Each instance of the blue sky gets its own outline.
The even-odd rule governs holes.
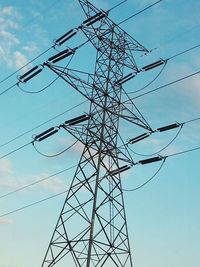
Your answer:
[[[199,150],[194,152],[168,158],[159,173],[152,182],[138,191],[125,193],[126,209],[132,250],[135,267],[187,267],[198,267],[200,259],[200,214],[199,207],[200,199]],[[67,189],[73,174],[73,169],[67,172],[12,195],[0,199],[0,267],[31,267],[40,266],[64,199],[64,195],[24,210],[1,218],[1,214],[14,210]],[[78,26],[85,18],[77,0],[39,1],[29,0],[25,1],[1,0],[0,7],[0,80],[21,67],[44,50],[52,45],[53,40],[72,28]],[[1,146],[6,142],[82,102],[85,99],[58,79],[52,86],[38,94],[25,94],[16,87],[0,96],[1,125],[0,144],[0,156],[4,155],[16,148],[31,141],[32,136],[88,110],[88,102],[82,105],[16,140],[7,145]],[[200,10],[200,2],[193,0],[163,0],[161,3],[121,25],[128,32],[148,49],[153,51],[148,55],[136,54],[136,61],[139,67],[162,58],[166,59],[182,51],[199,44],[200,28],[199,14]],[[137,106],[154,129],[177,121],[183,122],[200,116],[200,79],[198,75],[135,100]],[[0,196],[4,194],[76,164],[82,147],[78,144],[60,157],[46,158],[38,154],[31,145],[11,155],[0,160]],[[158,79],[148,87],[146,91],[200,70],[199,47],[168,62]],[[175,141],[161,155],[166,155],[189,149],[200,145],[199,128],[199,121],[185,125]],[[159,150],[172,140],[177,133],[176,129],[172,131],[153,135],[144,141],[130,148],[136,152],[148,155]],[[147,180],[158,170],[160,162],[145,166],[137,166],[125,173],[123,181],[124,188],[130,189],[136,187]],[[69,146],[75,140],[65,132],[61,132],[38,146],[39,150],[48,154],[53,154]],[[111,13],[110,17],[118,23],[153,2],[149,0],[128,0],[125,4]],[[94,52],[88,60],[91,46],[80,49],[69,66],[93,71]],[[129,92],[142,88],[156,76],[161,69],[157,69],[147,73],[140,74],[123,87]],[[54,80],[55,76],[46,69],[33,81],[22,88],[37,91]],[[51,50],[22,71],[1,84],[0,92],[17,82],[17,77],[28,69],[43,62],[57,51]],[[134,137],[137,130],[121,122],[121,132],[125,139]],[[116,1],[97,0],[92,2],[100,8],[108,9],[115,5]],[[74,46],[83,40],[81,36],[74,39],[69,45]],[[134,160],[138,161],[144,157],[132,154]],[[88,65],[84,65],[87,59]],[[127,133],[133,133],[130,137]]]

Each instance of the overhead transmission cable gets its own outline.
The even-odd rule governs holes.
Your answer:
[[[72,54],[72,55],[66,66],[64,67],[60,74],[57,74],[57,77],[50,82],[49,84],[45,86],[41,89],[37,91],[28,91],[23,89],[20,85],[20,83],[17,83],[17,85],[22,92],[30,94],[34,94],[41,93],[41,92],[46,90],[47,89],[57,81],[61,76],[67,68],[71,62],[74,56],[74,54]]]
[[[168,83],[160,86],[156,88],[143,93],[136,96],[130,99],[133,100],[139,98],[154,92],[162,89],[176,83],[180,82],[184,80],[192,77],[198,74],[200,74],[200,71],[196,71],[198,72],[195,72],[191,74],[178,79]],[[132,94],[135,92],[128,92],[130,93],[126,93],[128,94]],[[122,103],[125,103],[129,101],[129,100],[126,101]]]
[[[79,165],[77,164],[74,165],[69,167],[65,169],[63,169],[53,174],[40,179],[28,184],[21,187],[19,187],[16,189],[5,194],[1,195],[0,194],[0,199],[14,194],[20,191],[22,191],[26,189],[42,182],[50,179],[56,176],[58,176],[58,175],[70,170],[73,169]]]
[[[189,149],[182,151],[170,154],[164,157],[167,157],[165,158],[173,157],[179,155],[188,153],[196,151],[200,149],[200,146],[196,147],[195,147],[191,149]]]
[[[15,71],[1,80],[0,79],[0,84],[4,82],[16,74],[23,69],[29,65],[37,59],[41,57],[41,56],[45,54],[49,51],[54,48],[55,44],[53,45],[47,49],[45,50],[41,53],[31,60],[29,61],[21,67],[19,68]],[[14,85],[13,86],[14,88]]]
[[[161,69],[157,75],[149,82],[144,86],[140,88],[135,90],[136,91],[130,92],[126,93],[128,94],[137,93],[144,90],[145,89],[155,82],[160,76],[163,72],[167,64],[167,61],[165,61]]]
[[[23,69],[28,66],[36,60],[45,54],[52,49],[55,49],[56,46],[59,46],[63,44],[65,42],[59,43],[54,42],[54,44],[45,50],[29,61],[21,67],[19,68],[15,71],[10,74],[1,80],[0,79],[0,84],[4,82],[16,74]],[[116,8],[127,1],[128,0],[125,0],[121,2],[113,7],[109,9],[109,12]],[[8,88],[4,91],[8,91],[9,90]],[[67,34],[69,33],[67,33],[62,36],[62,37],[66,35]],[[57,40],[61,38],[60,36],[58,39],[57,37]],[[18,85],[16,84],[14,85],[12,86],[14,87],[16,85]],[[55,4],[57,1],[56,2],[51,6],[55,5]],[[67,38],[66,42],[68,40]],[[51,8],[50,6],[49,8]]]
[[[11,211],[0,215],[0,218],[4,217],[9,215],[23,210],[34,206],[38,204],[42,203],[51,199],[62,195],[68,192],[70,190],[65,190],[65,191],[58,193],[46,198],[44,198],[38,201],[34,202],[32,202],[32,203],[17,209]]]
[[[50,122],[67,113],[78,107],[79,107],[88,101],[89,100],[86,100],[64,111],[63,112],[56,115],[42,123],[24,132],[4,143],[0,144],[0,148],[5,146],[15,141],[29,133],[41,127]]]
[[[2,198],[8,195],[14,194],[14,193],[22,190],[26,188],[41,182],[57,175],[63,172],[71,169],[79,165],[75,165],[73,166],[72,166],[66,169],[59,171],[59,172],[42,179],[39,180],[25,186],[19,188],[4,195],[0,196],[0,198]],[[189,120],[181,124],[183,125],[187,123],[190,123],[195,121],[200,120],[200,116],[199,118],[194,118],[196,119]],[[124,146],[126,146],[129,144],[124,144]],[[176,153],[179,154],[184,152],[179,152],[181,153]],[[168,157],[169,157],[173,155],[169,155]],[[164,157],[164,158],[168,158],[166,157],[168,156]],[[196,150],[196,149],[197,148],[193,149]],[[175,155],[177,154],[172,154]],[[152,155],[147,155],[150,156]],[[197,149],[199,149],[198,147]],[[135,163],[134,164],[135,166]]]
[[[25,64],[14,72],[7,76],[1,80],[0,79],[0,84],[4,82],[16,74],[23,69],[42,56],[52,49],[56,49],[54,48],[58,45],[62,45],[63,44],[61,41],[61,44],[57,44],[56,41],[54,44],[47,49],[45,50],[37,56]],[[117,24],[116,26],[118,26],[134,16],[141,13],[149,8],[162,1],[163,0],[160,0],[142,10],[136,14]],[[0,95],[4,94],[5,93],[13,88],[18,85],[19,85],[18,82],[1,92]],[[118,7],[122,4],[126,2],[128,0],[124,0],[110,9],[109,8],[109,12]],[[24,90],[18,86],[23,92]],[[63,38],[67,33],[62,36]],[[73,35],[75,33],[72,33],[72,37]],[[57,39],[58,41],[61,37]],[[84,43],[84,44],[88,42],[89,40],[88,41]],[[65,39],[68,40],[68,38]],[[50,83],[49,87],[51,85]],[[46,89],[45,87],[44,91]],[[42,89],[41,91],[43,91]]]
[[[125,0],[117,4],[108,10],[108,12],[109,12],[120,6],[129,0]]]
[[[45,154],[40,151],[39,150],[35,145],[34,141],[33,144],[32,142],[34,148],[36,151],[36,152],[45,157],[51,158],[59,156],[64,153],[66,152],[76,144],[77,144],[79,140],[77,140],[74,142],[69,146],[60,152],[55,154],[50,154],[52,155]]]
[[[177,139],[180,134],[184,124],[181,124],[179,129],[174,138],[166,145],[161,149],[159,151],[149,154],[145,154],[139,153],[135,151],[129,146],[130,151],[136,155],[141,156],[142,156],[146,157],[151,156],[158,154],[162,152],[167,148]]]
[[[5,93],[16,86],[18,86],[19,89],[25,93],[36,94],[41,92],[45,90],[50,87],[53,83],[57,81],[60,76],[63,72],[68,66],[73,58],[75,51],[83,46],[87,43],[88,43],[88,40],[87,40],[75,48],[70,51],[69,49],[63,50],[65,51],[67,50],[68,52],[67,56],[71,56],[71,57],[68,63],[64,68],[60,75],[57,74],[57,77],[51,82],[47,85],[41,89],[37,91],[27,91],[21,88],[20,83],[25,83],[40,73],[47,64],[45,62],[42,64],[38,65],[34,67],[30,70],[26,72],[26,73],[19,77],[19,81],[14,84],[0,93],[0,95],[4,94]],[[60,52],[59,54],[62,53],[64,52]]]
[[[1,92],[0,91],[0,96],[7,92],[13,88],[18,84],[16,83],[11,86],[7,88]]]
[[[73,169],[79,165],[76,165],[78,164],[74,165],[65,169],[59,171],[51,175],[45,177],[41,179],[37,180],[33,182],[18,188],[15,190],[14,190],[2,195],[0,195],[0,199],[1,199],[14,194],[18,192],[26,189],[42,182],[50,179],[56,176],[58,176],[58,175],[70,170]]]
[[[163,67],[155,78],[146,85],[143,87],[134,91],[130,92],[127,93],[130,94],[134,94],[144,90],[145,89],[155,81],[162,73],[167,64],[168,61],[177,57],[184,54],[189,52],[195,49],[200,47],[200,43],[199,45],[196,45],[190,48],[183,51],[172,56],[167,58],[168,59],[163,60],[163,65],[164,63]]]
[[[118,23],[117,25],[121,25],[121,24],[126,22],[127,21],[140,14],[154,6],[163,1],[164,0],[160,0],[158,1],[153,3],[149,5],[143,9],[132,15]]]
[[[181,55],[191,51],[199,47],[200,47],[200,44],[196,45],[179,53],[176,54],[168,58],[167,60],[170,60]]]
[[[200,120],[199,116],[198,118],[191,119],[187,121],[184,122],[184,124],[190,123]]]
[[[153,175],[154,176],[152,176],[146,181],[140,185],[136,187],[130,189],[126,188],[121,189],[126,192],[131,192],[136,191],[142,188],[152,181],[158,174],[161,170],[163,166],[166,161],[166,158],[164,158],[159,168]]]
[[[31,64],[33,62],[40,57],[46,53],[57,45],[55,42],[54,45],[53,45],[44,51],[36,57],[31,60],[24,65],[20,68],[16,70],[16,71],[12,73],[8,76],[4,78],[4,79],[0,81],[0,84],[7,80],[11,77],[16,74],[24,68]],[[123,23],[129,19],[130,19],[139,14],[150,8],[155,5],[159,3],[164,0],[160,0],[150,5],[133,15],[117,24],[117,26]],[[1,92],[0,95],[1,95],[8,91],[17,85],[19,84],[17,83],[13,85]],[[128,0],[124,0],[112,8],[108,10],[111,11],[116,8]],[[196,48],[200,46],[200,45],[198,45],[194,47],[190,49],[184,52],[192,51],[191,50]],[[177,56],[183,54],[183,52],[180,53],[176,55]],[[169,58],[170,59],[174,57],[176,56],[174,56]]]
[[[0,218],[4,217],[9,215],[23,210],[39,204],[49,200],[51,199],[67,193],[70,191],[68,190],[64,190],[66,191],[63,191],[59,193],[55,194],[51,196],[40,200],[29,204],[17,209],[11,211],[3,214],[0,214]],[[93,180],[89,182],[92,183],[96,181],[96,179],[93,179]],[[75,167],[77,166],[72,166]],[[71,166],[70,168],[72,168]],[[74,188],[75,190],[75,187]]]
[[[40,200],[27,205],[17,209],[11,211],[3,214],[0,214],[0,218],[7,216],[11,214],[16,213],[23,210],[33,206],[37,205],[41,203],[57,197],[70,191],[68,190],[66,190],[57,194],[55,194],[51,196]],[[165,161],[168,157],[172,157],[175,156],[192,152],[199,150],[200,150],[200,146],[198,147],[194,147],[196,148],[186,150],[171,154],[167,156],[162,157],[161,160],[163,160],[163,164],[161,164],[161,166],[157,172],[147,181],[143,184],[138,187],[138,189],[133,188],[133,192],[134,191],[141,189],[143,187],[153,179],[161,169],[162,168]],[[92,182],[96,181],[94,180],[95,181],[90,181]]]
[[[67,151],[77,143],[78,141],[75,142],[71,145],[62,151],[56,154],[52,155],[46,155],[40,152],[39,151],[34,145],[34,142],[41,141],[44,139],[45,139],[50,136],[57,132],[60,129],[56,129],[56,130],[51,131],[49,135],[44,135],[41,139],[37,140],[34,139],[34,140],[27,143],[7,153],[1,156],[0,155],[0,160],[20,150],[32,144],[36,151],[37,152],[41,155],[45,156],[46,157],[55,157],[60,155]],[[54,127],[53,128],[54,130]]]
[[[0,80],[0,84],[18,72],[38,58],[42,55],[46,53],[48,51],[53,48],[55,48],[56,45],[62,45],[58,43],[55,43],[55,44],[36,57],[10,75],[1,81]],[[42,89],[37,92],[29,92],[25,90],[20,87],[18,82],[1,92],[0,95],[1,95],[8,91],[14,87],[17,86],[23,91],[29,93],[38,93],[44,90],[50,86],[54,81]],[[200,46],[200,45],[197,45],[195,46],[169,58],[167,59],[169,60],[184,53],[188,52]],[[144,89],[149,85],[155,81],[162,72],[165,66],[164,66],[160,73],[159,73],[157,77],[143,88],[142,88],[136,91],[140,91]],[[144,11],[148,8],[149,8],[162,1],[163,0],[160,0],[151,5],[150,5],[142,11],[138,13],[140,13]],[[122,2],[115,6],[108,11],[110,11],[127,1],[122,1]],[[69,32],[65,34],[56,40],[62,39],[66,35],[68,35],[70,31],[69,31]],[[90,41],[88,40],[82,44],[77,48],[79,48],[86,44],[86,43]],[[76,33],[71,33],[73,34],[68,37],[66,37],[66,40],[64,39],[65,41],[68,40],[68,38],[74,35]],[[133,92],[128,92],[131,93],[135,93],[135,91]],[[115,25],[118,26],[119,24]],[[62,44],[64,41],[61,42]],[[121,21],[120,24],[122,23]]]
[[[46,131],[48,133],[46,134],[45,132],[39,135],[40,137],[41,135],[41,140],[39,139],[37,140],[37,138],[32,141],[25,144],[9,152],[8,153],[1,156],[0,155],[0,160],[18,151],[31,144],[34,144],[35,141],[41,141],[56,133],[61,129],[58,127],[53,127]],[[181,123],[180,125],[193,122],[199,120],[200,120],[200,116],[199,118],[192,119],[186,122]],[[87,118],[90,116],[84,115],[83,116]],[[64,151],[59,153],[58,154],[58,155],[64,153]],[[66,148],[65,151],[66,151],[70,148]],[[22,136],[21,134],[20,138]],[[42,154],[41,151],[40,154]],[[17,136],[16,138],[18,138]],[[47,154],[46,156],[48,156]],[[54,156],[56,156],[55,154]]]
[[[30,145],[30,143],[31,145],[33,141],[32,141],[30,142],[29,142],[11,151],[1,156],[0,155],[0,160],[18,151]]]

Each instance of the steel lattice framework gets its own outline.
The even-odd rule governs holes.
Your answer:
[[[108,18],[108,12],[101,11],[95,7],[88,1],[78,0],[86,15],[88,17],[79,28],[96,49],[96,64],[94,74],[90,75],[86,73],[80,78],[77,71],[46,63],[47,67],[58,75],[71,86],[91,101],[88,114],[65,122],[63,128],[71,134],[84,145],[83,151],[72,181],[42,264],[42,267],[61,266],[78,267],[83,266],[87,267],[100,266],[112,267],[113,266],[128,267],[132,266],[132,261],[128,233],[121,179],[121,173],[130,168],[133,162],[121,138],[119,131],[119,123],[121,118],[150,131],[150,127],[145,119],[126,94],[123,94],[122,81],[135,76],[138,71],[133,55],[135,51],[147,52],[144,47]]]

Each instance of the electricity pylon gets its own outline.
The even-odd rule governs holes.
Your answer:
[[[121,173],[127,170],[132,166],[133,162],[124,144],[119,131],[119,124],[121,119],[126,120],[151,132],[151,128],[145,119],[126,94],[122,94],[123,90],[122,84],[135,76],[138,71],[133,55],[136,51],[147,52],[145,48],[107,17],[109,12],[100,11],[87,0],[78,0],[87,17],[87,18],[76,31],[82,31],[96,49],[96,63],[93,76],[85,73],[87,77],[83,78],[78,77],[77,71],[52,65],[62,58],[75,52],[68,50],[52,57],[45,65],[76,90],[90,100],[89,112],[81,116],[68,120],[62,127],[80,141],[84,146],[83,151],[68,192],[41,267],[61,266],[78,267],[83,266],[87,267],[100,266],[110,267],[114,266],[123,267],[133,267],[130,246],[121,179]],[[63,38],[69,38],[74,34],[71,30]]]

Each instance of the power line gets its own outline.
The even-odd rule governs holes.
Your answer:
[[[16,74],[23,69],[29,65],[37,59],[41,57],[43,55],[49,51],[53,48],[55,47],[55,43],[54,45],[50,47],[31,60],[21,67],[19,68],[14,72],[7,76],[3,79],[0,81],[0,84],[4,82]]]
[[[56,49],[54,48],[58,45],[55,43],[54,44],[42,52],[31,60],[29,61],[21,67],[19,68],[15,71],[1,80],[0,79],[0,84],[4,82],[13,76],[26,67],[42,56],[52,49]],[[113,7],[109,9],[109,12],[116,8],[125,2],[129,0],[125,0],[121,2]],[[45,11],[52,8],[55,4],[57,4],[58,1],[55,1],[54,3],[45,9],[43,10]],[[10,89],[6,89],[5,91],[6,91]],[[86,44],[88,42],[87,40]],[[16,83],[15,85],[17,85]],[[13,86],[14,88],[14,85]]]
[[[22,92],[31,94],[35,94],[40,93],[45,90],[47,89],[59,79],[63,72],[64,72],[71,62],[74,56],[74,53],[73,53],[69,61],[66,66],[65,66],[63,70],[59,75],[57,73],[57,77],[51,82],[47,85],[45,86],[41,89],[37,91],[28,91],[23,89],[20,85],[20,82],[22,81],[19,81],[13,85],[1,92],[0,95],[4,94],[5,93],[16,86],[18,86],[18,87]],[[87,41],[78,46],[77,49],[78,49],[85,45],[88,41],[87,39]],[[44,63],[40,66],[44,67],[45,66]]]
[[[35,146],[34,142],[36,141],[38,141],[34,139],[34,140],[23,145],[11,151],[6,154],[5,154],[2,156],[0,156],[0,160],[18,151],[31,144],[32,144],[34,148],[37,152],[38,153],[43,156],[48,157],[56,157],[62,154],[67,151],[76,144],[79,140],[77,140],[71,145],[62,151],[56,154],[52,155],[47,155],[43,153],[40,152]],[[60,128],[59,126],[56,131],[57,132]],[[41,141],[41,140],[37,140],[39,141]],[[21,134],[20,136],[22,136]]]
[[[129,0],[125,0],[123,1],[109,9],[108,12],[112,11],[113,10],[123,4]]]
[[[200,47],[200,44],[197,45],[183,51],[172,56],[167,59],[168,60],[174,59],[174,58],[186,53],[191,51],[199,47]]]
[[[2,156],[0,156],[0,160],[18,151],[31,144],[34,145],[34,140],[33,142],[32,140],[31,142],[29,142],[11,151],[6,154],[5,154]],[[70,146],[61,152],[57,154],[53,155],[46,155],[38,151],[35,146],[34,147],[38,153],[44,156],[49,157],[54,157],[60,155],[72,147],[77,141]],[[200,120],[200,116],[199,118],[197,118],[187,121],[181,124],[183,124],[190,123],[195,121]],[[174,139],[178,136],[179,132],[178,132],[177,136],[173,139],[174,142]],[[15,138],[15,141],[18,137],[19,138],[19,136]],[[161,151],[158,152],[160,152],[164,150],[163,148]],[[171,140],[170,145],[172,142]],[[38,125],[37,129],[39,127]],[[22,136],[21,134],[20,137]],[[13,138],[12,140],[14,140]],[[197,149],[199,149],[198,147]],[[169,147],[169,144],[168,145]]]
[[[28,130],[17,136],[4,143],[0,145],[0,148],[5,146],[17,140],[27,134],[41,127],[50,122],[67,113],[78,107],[79,107],[88,101],[86,100],[70,108],[59,114],[58,114],[55,116],[40,124],[35,127],[30,129],[31,130]]]
[[[19,188],[15,190],[1,196],[0,195],[0,199],[18,192],[23,190],[29,187],[34,186],[34,185],[39,183],[45,180],[47,180],[62,173],[72,169],[78,166],[77,165],[77,164],[70,167],[60,171],[51,175],[36,181],[25,186]],[[143,185],[131,190],[125,190],[124,188],[124,191],[134,191],[144,186],[145,185],[155,177],[160,170],[160,168],[154,175],[154,176],[149,179],[147,183],[146,181]],[[134,152],[130,149],[133,153],[143,156],[151,156],[159,153],[165,149],[163,149],[153,154],[149,155],[145,155]],[[187,121],[183,123],[182,124],[182,125],[193,122],[199,120],[200,120],[200,117],[198,118]],[[172,154],[166,157],[174,156],[180,154],[184,153],[183,152],[179,152],[179,153]],[[174,142],[174,140],[180,132],[180,130],[183,128],[181,127],[178,133],[173,140]],[[195,150],[199,149],[200,148],[196,148]],[[171,140],[170,145],[172,142]],[[188,152],[191,151],[190,149]],[[169,147],[169,144],[168,145]]]
[[[199,150],[200,150],[200,146],[198,147],[197,147],[190,149],[182,151],[175,153],[165,156],[163,157],[167,157],[166,158],[175,156],[188,153],[193,152]]]
[[[200,117],[195,118],[184,122],[183,124],[186,124],[194,122],[200,120]]]
[[[20,90],[26,93],[34,94],[39,93],[45,90],[55,82],[59,77],[56,77],[52,82],[40,90],[35,92],[33,91],[27,91],[20,87],[19,82],[18,82],[4,90],[0,94],[1,95],[5,93],[10,90],[16,86],[18,86]],[[55,44],[49,48],[30,61],[26,64],[2,80],[1,79],[0,84],[2,83],[24,68],[37,59],[47,52],[53,48],[55,48]],[[199,44],[172,56],[167,59],[166,58],[166,62],[174,58],[191,51],[199,47],[200,47],[200,44]],[[146,88],[156,80],[160,75],[164,69],[164,68],[166,64],[165,63],[163,67],[161,70],[158,74],[152,81],[142,88],[132,92],[127,93],[129,94],[136,93],[145,89]],[[137,13],[128,18],[124,21],[120,22],[117,26],[136,15],[157,4],[164,0],[161,0],[156,2]],[[127,1],[128,0],[124,0],[126,1],[123,1],[109,10],[110,11]],[[82,44],[77,48],[79,48],[86,44],[88,41],[88,40]]]
[[[23,210],[39,204],[40,204],[53,198],[55,198],[61,195],[69,192],[69,190],[64,190],[66,191],[63,191],[59,193],[53,195],[49,197],[42,199],[38,201],[32,202],[34,203],[29,204],[17,209],[11,211],[0,215],[0,218],[4,217],[9,215]],[[75,165],[69,168],[67,169],[71,169],[77,166],[78,165]],[[94,182],[95,180],[94,178],[90,183]],[[31,186],[33,185],[29,185],[28,184],[26,188],[30,186]],[[60,173],[64,172],[64,170],[60,172]],[[74,189],[76,188],[75,186]],[[23,190],[22,188],[21,190]]]
[[[141,91],[145,89],[155,81],[162,73],[168,61],[177,57],[184,54],[189,52],[199,47],[200,47],[200,43],[199,45],[194,46],[188,49],[174,55],[166,59],[165,58],[165,62],[163,66],[163,67],[156,77],[150,82],[146,85],[140,89],[127,93],[129,94],[133,94]]]
[[[142,91],[155,82],[160,76],[164,70],[167,64],[167,62],[166,60],[163,66],[159,72],[151,81],[141,88],[134,91],[128,93],[128,94],[132,94],[137,93]]]
[[[123,189],[123,191],[135,191],[143,187],[156,177],[157,174],[159,173],[163,166],[167,158],[175,156],[192,152],[199,150],[200,150],[200,146],[195,148],[179,152],[168,155],[163,157],[163,161],[160,167],[156,173],[149,179],[146,182],[139,186],[135,188],[131,189]],[[0,215],[0,218],[4,217],[9,215],[23,210],[41,203],[47,201],[51,199],[59,196],[65,193],[69,192],[69,190],[66,190],[57,194],[55,194],[51,196],[40,200],[32,203],[28,205],[22,207],[11,211]],[[77,166],[75,165],[71,167],[69,168],[73,168]],[[31,184],[29,185],[27,185],[27,187],[31,186]],[[21,189],[18,191],[22,190],[24,189]],[[64,172],[64,169],[63,171],[60,172]],[[94,182],[94,179],[93,181],[90,182]]]
[[[0,156],[0,160],[18,151],[31,144],[33,145],[34,143],[34,141],[30,141],[32,142],[29,142],[11,151],[6,154],[5,154],[2,156]],[[59,155],[63,153],[73,146],[76,142],[70,146],[63,151],[55,155],[50,155],[52,156],[46,155],[40,152],[34,147],[38,153],[44,156],[49,157],[54,157]],[[184,124],[193,122],[199,120],[200,118],[196,118],[194,119],[193,119],[183,123]],[[170,145],[172,142],[171,140]],[[20,138],[22,136],[21,134]],[[16,138],[15,139],[16,141]]]
[[[161,50],[175,39],[179,38],[179,37],[184,35],[196,28],[199,27],[199,24],[196,24],[196,25],[185,31],[178,34],[176,34],[171,38],[167,41],[169,42],[166,42],[166,45],[162,45],[162,44],[159,45],[155,48],[151,50],[151,51],[155,50],[160,49],[161,46]]]
[[[138,15],[142,13],[148,9],[149,9],[155,5],[163,1],[164,0],[160,0],[156,2],[155,2],[152,4],[148,6],[136,13],[125,19],[117,24],[118,25],[122,25],[120,24],[124,23],[129,20]]]
[[[134,188],[128,189],[123,188],[123,191],[127,192],[131,192],[136,191],[142,188],[148,184],[148,183],[154,179],[161,170],[166,160],[165,157],[162,162],[160,167],[159,168],[154,174],[154,175],[145,182],[142,184]]]
[[[193,119],[180,123],[177,124],[181,127],[180,128],[178,132],[177,132],[175,136],[168,144],[158,151],[151,154],[145,154],[139,153],[135,151],[129,146],[130,151],[135,154],[139,156],[143,156],[145,157],[152,156],[158,154],[163,151],[167,148],[177,139],[181,132],[181,129],[182,131],[184,125],[187,124],[200,120],[200,117],[198,117]],[[129,141],[128,143],[124,144],[127,146],[130,145]],[[155,130],[151,133],[155,133],[158,131],[156,130]]]
[[[193,152],[199,150],[200,150],[200,146],[192,149],[190,149],[186,150],[175,153],[162,157],[163,159],[163,161],[161,165],[154,175],[150,178],[144,183],[139,186],[136,187],[131,189],[124,189],[123,187],[123,191],[130,192],[132,192],[138,190],[142,188],[155,178],[157,175],[161,170],[167,158],[179,155],[188,153]]]
[[[22,207],[0,215],[0,218],[4,217],[9,215],[23,210],[31,207],[46,201],[52,199],[68,192],[70,190],[66,190],[57,194],[55,194],[51,196],[40,200],[27,205]]]
[[[38,154],[42,155],[42,156],[50,158],[59,156],[66,152],[75,145],[78,141],[77,139],[76,141],[66,148],[60,152],[55,154],[49,155],[43,153],[39,151],[36,147],[34,142],[32,143],[34,148]]]
[[[56,157],[62,154],[67,151],[72,147],[78,142],[78,140],[76,141],[71,145],[62,151],[56,154],[52,155],[47,155],[42,153],[35,147],[34,142],[34,141],[29,142],[11,151],[6,154],[5,154],[2,156],[0,156],[0,160],[20,150],[31,144],[32,144],[34,148],[37,152],[38,153],[43,156],[51,158],[49,157]]]
[[[17,83],[14,84],[6,89],[4,91],[0,92],[0,96],[9,91],[17,85]]]
[[[76,165],[78,164],[74,165],[68,168],[58,171],[58,172],[48,176],[44,178],[40,179],[36,181],[26,185],[18,188],[15,190],[9,192],[5,194],[0,196],[0,200],[1,199],[14,194],[20,191],[24,190],[37,184],[50,179],[61,174],[74,168],[78,166]]]
[[[16,74],[23,69],[29,65],[37,59],[44,55],[45,54],[53,48],[55,48],[55,44],[51,46],[42,52],[37,56],[25,64],[21,67],[19,68],[15,71],[1,80],[0,79],[0,84],[4,82]],[[51,5],[50,5],[41,11],[41,13],[45,13],[46,12],[52,8],[59,2],[61,1],[59,0],[54,1]],[[30,25],[35,19],[33,19],[29,21],[25,26],[26,27]]]
[[[54,79],[52,79],[54,80],[50,82],[50,83],[39,90],[37,91],[28,91],[24,89],[20,86],[20,83],[17,83],[18,88],[24,93],[32,94],[36,94],[40,93],[44,91],[50,87],[52,85],[59,79],[59,75]]]
[[[45,86],[41,89],[37,91],[28,91],[23,89],[20,85],[20,83],[17,83],[17,85],[22,92],[30,94],[36,94],[41,93],[41,92],[46,90],[47,89],[57,81],[64,72],[71,62],[74,56],[74,55],[73,53],[69,61],[66,66],[65,66],[60,74],[57,74],[57,77],[51,81],[48,85]]]
[[[58,171],[58,172],[43,178],[36,181],[28,184],[24,186],[20,187],[15,190],[9,192],[3,195],[0,195],[0,199],[14,194],[18,192],[22,191],[26,189],[42,182],[50,179],[56,176],[58,176],[58,175],[70,170],[73,169],[79,165],[77,164],[76,164],[72,166],[62,170]],[[93,181],[95,180],[91,181],[91,182],[95,182]]]
[[[158,154],[163,151],[167,148],[177,139],[180,134],[183,127],[183,124],[181,124],[181,126],[175,136],[168,144],[158,151],[154,153],[150,154],[143,154],[136,152],[129,146],[130,151],[139,156],[143,156],[145,157],[152,156]]]
[[[132,98],[130,99],[133,100],[149,94],[159,90],[166,87],[179,82],[192,77],[198,74],[200,74],[200,71],[196,71],[198,72],[195,72],[189,75],[183,77],[179,79],[173,81],[169,83],[163,85],[151,90],[139,95]],[[134,92],[129,92],[131,93],[127,93],[127,94],[131,94]],[[123,102],[125,103],[129,101],[128,99],[127,101]]]
[[[48,85],[37,91],[28,91],[23,89],[20,85],[20,83],[23,81],[19,80],[18,82],[6,89],[2,92],[0,94],[1,95],[5,93],[11,89],[16,86],[18,86],[19,89],[25,93],[34,94],[40,93],[41,92],[45,90],[50,87],[53,83],[57,81],[58,79],[63,73],[69,65],[73,59],[75,50],[76,50],[82,47],[90,41],[88,40],[87,40],[75,48],[69,61],[65,67],[64,67],[62,72],[59,74],[57,74],[57,77],[51,82]],[[27,78],[27,80],[31,79],[32,78],[36,75],[42,71],[42,69],[38,69],[39,72],[34,73]],[[46,64],[46,62],[44,62],[44,63],[40,65],[43,69]],[[29,71],[25,74],[21,76],[23,76],[27,75],[30,71]],[[21,68],[23,68],[27,65],[25,65]],[[39,66],[36,66],[36,70],[38,67]],[[33,70],[35,68],[34,66]],[[69,50],[68,48],[67,50]],[[29,64],[28,62],[27,64]],[[0,83],[1,85],[1,81]]]
[[[0,160],[18,151],[22,149],[31,144],[32,144],[32,140],[31,142],[25,144],[11,151],[6,154],[5,154],[2,156],[0,156]]]

